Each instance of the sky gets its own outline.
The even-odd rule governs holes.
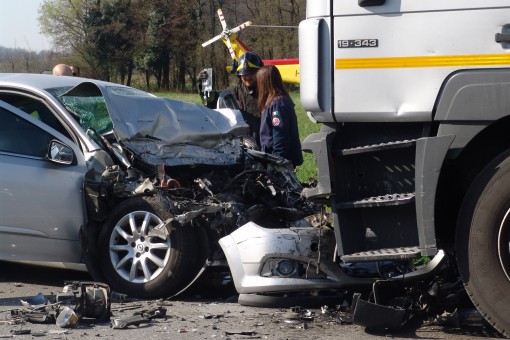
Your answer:
[[[37,52],[46,49],[51,49],[51,44],[49,39],[45,36],[39,33],[40,30],[37,18],[39,9],[44,0],[0,0],[0,46],[12,48],[17,47]]]

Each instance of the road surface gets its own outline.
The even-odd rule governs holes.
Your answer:
[[[199,282],[188,294],[169,300],[136,300],[127,298],[123,301],[115,300],[111,304],[112,319],[131,316],[138,311],[153,309],[159,307],[166,309],[166,316],[162,318],[154,318],[150,322],[122,329],[113,329],[111,321],[98,321],[94,319],[82,319],[76,328],[60,328],[54,323],[43,324],[26,322],[15,325],[10,311],[23,308],[20,302],[41,293],[48,297],[61,291],[64,286],[64,281],[91,281],[87,273],[0,262],[0,338],[9,337],[17,333],[30,332],[31,335],[15,335],[26,338],[39,336],[45,339],[125,338],[138,339],[278,339],[296,339],[300,338],[319,339],[407,339],[411,338],[430,339],[490,339],[499,338],[498,334],[486,325],[474,309],[461,311],[460,326],[440,326],[432,319],[424,320],[397,331],[368,332],[363,328],[356,325],[342,323],[347,319],[344,313],[335,312],[334,305],[324,314],[320,308],[305,309],[297,314],[288,309],[249,307],[238,305],[236,292],[231,285],[213,284],[212,280]]]

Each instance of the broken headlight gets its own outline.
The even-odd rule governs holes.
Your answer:
[[[319,270],[316,265],[316,261],[311,259],[308,263],[305,263],[297,260],[284,258],[268,258],[262,267],[260,274],[263,277],[281,277],[302,278],[313,279],[326,277],[326,275]]]

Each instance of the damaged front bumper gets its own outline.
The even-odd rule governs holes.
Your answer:
[[[229,264],[236,290],[241,294],[312,290],[324,290],[344,288],[366,284],[371,284],[373,280],[350,277],[341,270],[337,263],[333,262],[335,245],[335,239],[332,231],[326,228],[304,227],[295,227],[276,229],[270,229],[262,227],[250,221],[219,241]]]

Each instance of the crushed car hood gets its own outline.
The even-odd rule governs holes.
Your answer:
[[[208,164],[224,165],[237,163],[241,155],[242,136],[246,135],[249,129],[239,111],[230,109],[212,110],[197,104],[153,96],[146,93],[122,86],[107,86],[90,82],[84,82],[63,94],[67,102],[72,102],[71,98],[82,97],[103,97],[105,102],[107,111],[113,124],[113,128],[116,139],[147,163],[157,165],[164,163],[170,166],[175,165]]]

